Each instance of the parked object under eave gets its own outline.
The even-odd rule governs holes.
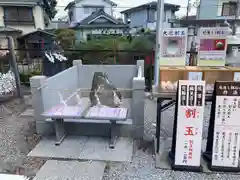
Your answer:
[[[230,35],[232,36],[227,36],[227,43],[228,43],[226,59],[226,64],[229,66],[240,67],[240,37],[239,37],[235,35],[234,36]]]

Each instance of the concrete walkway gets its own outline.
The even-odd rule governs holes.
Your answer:
[[[52,160],[48,160],[42,167],[38,172],[35,177],[34,180],[102,180],[103,175],[106,164],[105,162],[89,161],[82,162],[76,161],[64,161]]]

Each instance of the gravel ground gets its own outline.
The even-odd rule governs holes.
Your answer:
[[[156,169],[152,146],[150,139],[155,133],[155,128],[153,124],[157,121],[155,120],[156,110],[156,105],[153,101],[147,100],[147,105],[145,108],[146,115],[145,113],[145,141],[143,142],[135,141],[134,146],[133,159],[132,163],[123,164],[117,163],[109,163],[107,168],[106,168],[103,180],[240,180],[240,175],[220,174],[207,174],[201,173],[183,172],[166,170]],[[172,137],[173,113],[174,108],[171,108],[163,113],[162,129],[162,136]],[[205,111],[204,127],[203,132],[205,138],[207,134],[208,120],[210,112],[210,104],[207,104]]]
[[[148,151],[144,151],[140,149],[136,148],[139,144],[139,142],[135,142],[135,150],[132,163],[130,164],[109,163],[108,168],[106,168],[105,173],[103,180],[238,180],[240,179],[240,175],[220,174],[206,174],[200,173],[184,172],[165,170],[156,169],[155,167],[155,163],[153,155]]]
[[[40,138],[35,133],[34,123],[32,118],[22,118],[17,116],[25,110],[28,105],[17,99],[5,104],[0,112],[0,154],[2,159],[0,159],[0,171],[5,171],[15,174],[18,168],[23,172],[19,172],[29,176],[33,176],[45,161],[37,158],[28,158],[27,154],[36,144]],[[156,106],[155,102],[146,99],[145,116],[145,141],[135,141],[134,146],[133,159],[132,163],[109,163],[105,171],[103,180],[178,180],[184,180],[188,179],[201,180],[212,180],[216,179],[221,180],[239,180],[240,176],[225,174],[213,174],[209,175],[200,173],[178,172],[156,169],[153,152],[153,144],[151,140],[153,135],[155,134],[156,110]],[[171,108],[163,113],[162,130],[161,135],[167,137],[172,137],[173,112],[174,108]],[[204,126],[204,138],[207,134],[208,119],[210,111],[210,106],[206,106],[206,110]]]
[[[0,153],[1,157],[0,162],[0,172],[4,172],[8,173],[13,174],[17,173],[22,174],[29,176],[33,176],[41,166],[44,162],[43,160],[36,158],[28,158],[27,155],[28,153],[36,144],[39,141],[40,137],[36,135],[35,130],[35,125],[32,118],[20,117],[19,116],[29,105],[24,101],[19,99],[15,99],[8,102],[1,104],[0,119]]]

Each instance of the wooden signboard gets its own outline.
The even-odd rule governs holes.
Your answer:
[[[205,81],[180,80],[178,87],[178,93],[176,110],[177,116],[175,113],[175,120],[174,125],[176,129],[175,131],[176,133],[172,136],[175,136],[175,142],[173,141],[173,145],[171,154],[174,158],[172,160],[172,168],[176,170],[187,169],[190,171],[200,171],[201,169],[200,161],[201,157],[201,153],[202,133],[204,114],[205,98]]]
[[[209,129],[210,131],[208,135],[207,150],[206,148],[205,156],[209,163],[209,169],[216,171],[234,171],[232,172],[238,171],[240,172],[238,160],[239,160],[240,140],[240,123],[239,119],[240,113],[240,82],[229,81],[216,82],[215,87],[213,106],[211,114]],[[214,130],[212,134],[213,128]]]

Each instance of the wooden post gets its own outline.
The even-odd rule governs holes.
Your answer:
[[[16,85],[17,89],[17,94],[19,98],[22,98],[22,94],[21,89],[20,80],[18,68],[17,66],[15,53],[13,48],[13,44],[12,37],[8,36],[7,37],[8,43],[8,47],[10,54],[10,58],[13,71],[13,72],[15,76]]]

